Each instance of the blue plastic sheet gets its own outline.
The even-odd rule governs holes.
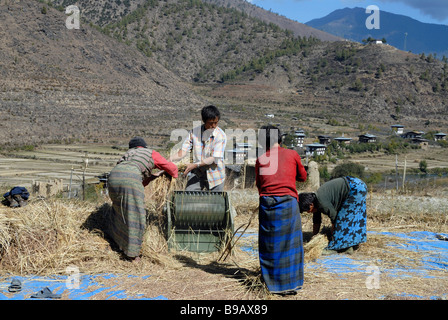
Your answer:
[[[101,280],[106,279],[113,279],[119,275],[105,274],[99,275],[83,275],[79,277],[79,282],[74,284],[68,276],[40,277],[11,277],[2,279],[0,286],[0,300],[21,300],[36,299],[30,297],[47,286],[54,294],[61,294],[65,292],[70,300],[88,300],[95,297],[98,294],[102,292],[105,300],[114,299],[139,300],[169,300],[163,296],[147,298],[140,294],[133,296],[129,296],[125,290],[115,289],[116,286],[108,287],[103,284]],[[13,278],[21,281],[23,289],[19,292],[13,293],[8,292],[8,288]],[[142,280],[149,276],[141,277]]]
[[[60,294],[64,293],[64,297],[73,300],[84,300],[95,299],[96,295],[101,294],[101,299],[152,300],[168,300],[164,295],[148,298],[141,294],[130,295],[124,290],[119,288],[115,285],[107,286],[103,280],[113,279],[124,275],[101,274],[97,275],[80,275],[78,287],[71,289],[67,286],[68,276],[41,277],[9,277],[0,279],[0,300],[27,300],[33,294],[47,287],[55,294]],[[387,269],[380,269],[381,273],[394,277],[433,277],[430,271],[448,271],[448,241],[440,240],[438,236],[448,238],[447,234],[436,233],[424,231],[404,233],[388,232],[371,232],[367,235],[382,235],[390,238],[389,246],[399,253],[402,249],[404,254],[408,251],[421,253],[421,260],[417,263],[409,263],[413,267],[403,266]],[[367,268],[373,263],[367,260],[361,260],[358,256],[355,260],[347,254],[323,256],[314,262],[305,264],[305,270],[320,270],[333,273],[338,277],[344,277],[350,273],[366,273]],[[254,232],[246,232],[239,240],[238,244],[242,250],[258,258],[258,234]],[[19,279],[22,283],[22,291],[15,293],[8,293],[8,287],[14,278]],[[143,280],[151,276],[140,277],[127,275],[125,276]]]
[[[407,251],[412,251],[422,253],[422,257],[418,268],[405,268],[398,266],[392,269],[380,270],[394,276],[409,276],[409,273],[413,273],[419,276],[426,277],[428,271],[441,270],[448,270],[448,241],[440,240],[438,235],[448,238],[447,234],[422,231],[405,233],[387,232],[373,232],[369,231],[367,235],[382,235],[392,238],[389,245],[395,249],[402,249],[404,253]],[[312,263],[309,263],[304,267],[313,269],[322,268],[326,271],[341,274],[353,272],[365,272],[367,266],[373,264],[366,260],[353,259],[346,255],[330,255],[324,256]],[[243,242],[242,250],[254,255],[258,255],[256,239],[257,233],[245,233],[240,240]],[[403,239],[398,244],[396,238]]]

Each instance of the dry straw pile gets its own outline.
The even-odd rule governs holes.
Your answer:
[[[25,275],[29,274],[40,275],[66,274],[67,267],[76,266],[84,273],[123,272],[129,272],[129,264],[124,258],[114,243],[107,237],[107,221],[112,208],[109,198],[104,198],[103,203],[97,203],[63,199],[31,200],[26,207],[13,209],[6,207],[0,207],[0,269],[3,274]],[[162,209],[172,191],[183,187],[184,179],[172,179],[163,175],[150,183],[149,187],[145,188],[148,219],[149,224],[144,236],[142,248],[142,255],[147,262],[175,266],[176,262],[168,253],[164,232],[165,222]]]
[[[102,235],[100,230],[90,229],[88,218],[97,210],[92,204],[74,201],[51,200],[31,202],[27,207],[16,209],[2,208],[0,212],[0,252],[1,256],[0,267],[3,272],[22,275],[29,274],[43,275],[64,273],[67,267],[73,265],[83,269],[102,272],[108,271],[108,265],[117,260],[117,253],[111,250],[109,244]]]

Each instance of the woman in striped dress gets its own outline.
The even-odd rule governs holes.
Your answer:
[[[143,236],[146,226],[146,212],[144,204],[144,188],[152,180],[164,172],[177,179],[178,175],[177,166],[173,163],[168,161],[156,151],[148,148],[146,142],[140,137],[135,137],[129,141],[129,150],[124,154],[110,173],[108,181],[108,189],[113,208],[109,222],[108,233],[128,258],[134,261],[140,254]],[[154,176],[151,171],[155,168],[162,170]]]

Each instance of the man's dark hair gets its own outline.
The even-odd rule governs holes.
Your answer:
[[[266,151],[270,149],[275,143],[281,144],[282,142],[282,135],[280,129],[275,126],[271,125],[261,126],[259,133],[259,141],[262,146]]]
[[[300,212],[308,212],[310,209],[310,205],[314,203],[316,207],[317,202],[317,198],[315,194],[316,193],[300,193],[299,196],[299,206]]]
[[[201,114],[202,120],[204,123],[209,120],[212,120],[216,118],[220,119],[220,113],[217,107],[212,105],[210,105],[205,107],[201,110]]]

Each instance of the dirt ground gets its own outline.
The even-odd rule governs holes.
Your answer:
[[[113,277],[97,277],[94,284],[88,287],[87,291],[94,292],[100,288],[104,289],[88,298],[92,300],[138,299],[156,299],[190,301],[200,300],[247,301],[362,300],[446,300],[448,295],[448,282],[447,265],[448,242],[435,239],[432,235],[443,234],[448,237],[446,199],[435,203],[430,214],[423,212],[419,215],[411,216],[406,212],[418,207],[408,204],[422,202],[422,198],[416,197],[414,199],[394,196],[398,207],[402,206],[401,212],[392,212],[391,208],[377,203],[391,203],[392,195],[374,194],[368,202],[368,209],[371,214],[368,220],[368,241],[352,254],[340,254],[328,256],[320,256],[318,260],[308,261],[305,256],[304,279],[304,286],[296,295],[282,296],[269,293],[261,281],[260,276],[257,243],[258,220],[249,214],[238,215],[235,221],[235,229],[250,224],[247,229],[236,237],[235,248],[232,255],[223,261],[220,253],[200,253],[171,251],[158,258],[157,263],[143,256],[139,262],[120,261],[120,267],[116,270],[128,270],[115,273]],[[303,237],[306,244],[311,238],[312,220],[311,214],[302,214]],[[429,239],[417,239],[417,250],[412,249],[412,240],[399,236],[419,233],[429,234]],[[429,245],[438,246],[442,250],[435,253],[424,249],[429,240]],[[70,299],[70,290],[64,290],[62,298]],[[125,297],[114,296],[113,292],[124,291]],[[436,264],[429,264],[428,259],[435,256]],[[404,207],[402,203],[407,203],[410,207]],[[374,207],[375,202],[380,208]]]
[[[52,279],[44,281],[53,287],[53,292],[61,293],[62,300],[145,300],[196,301],[226,301],[238,303],[245,301],[259,302],[272,301],[351,300],[446,300],[448,284],[447,263],[448,242],[435,239],[432,235],[441,234],[448,236],[446,198],[436,203],[429,214],[409,215],[405,210],[412,210],[412,206],[403,208],[399,213],[384,205],[373,206],[376,202],[390,203],[391,195],[376,194],[368,202],[368,241],[351,255],[343,254],[322,257],[309,262],[305,254],[304,286],[296,295],[282,296],[269,293],[261,281],[257,249],[257,233],[258,221],[250,214],[239,214],[235,220],[235,229],[251,224],[236,240],[233,254],[223,261],[219,252],[206,254],[172,251],[159,255],[157,259],[143,255],[139,262],[132,262],[122,259],[117,252],[113,252],[112,265],[104,266],[103,273],[80,267],[81,276],[86,278],[87,284],[80,290],[69,290],[63,280]],[[29,293],[19,297],[4,290],[12,275],[2,273],[0,280],[2,289],[0,296],[4,299],[29,299]],[[312,219],[310,214],[302,214],[302,223],[304,243],[311,239]],[[90,259],[99,261],[116,249],[105,242],[102,250]],[[410,235],[424,233],[424,238],[417,239],[417,250],[412,247],[416,244],[409,238],[402,238],[401,235]],[[425,249],[428,243],[441,250],[434,252]],[[405,202],[423,202],[417,197],[412,200],[404,198]],[[25,276],[24,283],[32,283]]]
[[[173,258],[177,262],[174,268],[151,264],[144,260],[140,261],[140,268],[148,271],[151,276],[144,279],[131,278],[127,275],[118,276],[112,279],[104,280],[104,286],[126,290],[130,299],[133,293],[147,298],[162,297],[171,300],[282,300],[286,301],[305,300],[447,300],[448,277],[445,269],[433,270],[429,272],[420,272],[406,265],[408,261],[405,256],[394,266],[387,268],[379,264],[378,286],[369,285],[369,278],[372,278],[372,272],[367,268],[378,265],[377,257],[372,254],[367,245],[350,256],[343,254],[332,257],[326,257],[319,261],[305,263],[304,285],[297,295],[289,296],[282,296],[271,294],[264,287],[260,279],[257,256],[239,251],[226,262],[217,262],[214,254],[201,254],[182,253],[174,254]],[[325,267],[329,263],[337,263],[338,259],[342,261],[342,266],[335,271]],[[349,259],[358,263],[354,270],[346,266],[345,259]],[[108,297],[103,294],[92,299],[104,299]],[[392,271],[395,267],[400,270],[399,275]]]

